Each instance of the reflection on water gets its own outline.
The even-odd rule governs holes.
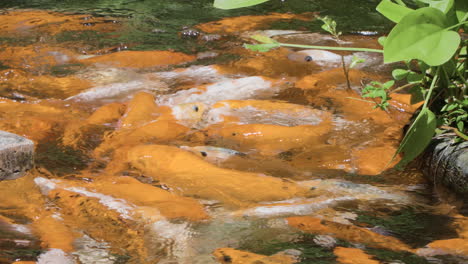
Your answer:
[[[230,11],[212,9],[210,1],[2,1],[0,20],[0,129],[30,138],[36,145],[36,168],[18,180],[0,182],[0,263],[35,261],[40,263],[355,263],[464,263],[467,255],[467,219],[458,212],[461,202],[453,198],[452,203],[435,202],[417,167],[401,172],[392,170],[392,157],[402,136],[402,129],[418,106],[410,104],[409,94],[393,94],[388,112],[372,108],[372,103],[357,100],[362,85],[371,80],[388,80],[388,67],[377,67],[381,58],[376,54],[360,53],[366,60],[362,67],[349,72],[351,89],[347,88],[342,70],[332,59],[304,60],[304,54],[323,55],[316,52],[279,49],[265,53],[250,52],[240,47],[246,36],[259,33],[274,35],[284,41],[379,48],[375,36],[347,34],[339,43],[322,34],[305,32],[320,30],[311,11],[334,16],[345,33],[359,30],[382,31],[387,27],[376,13],[366,14],[376,5],[377,1],[272,1],[259,7]],[[284,29],[289,31],[261,31],[267,28]]]

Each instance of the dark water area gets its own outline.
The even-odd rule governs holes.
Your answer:
[[[273,12],[286,13],[318,12],[322,16],[330,16],[338,22],[338,29],[344,33],[355,33],[361,31],[369,31],[377,34],[387,32],[392,25],[385,18],[375,11],[379,0],[304,0],[273,0],[257,6],[234,10],[222,10],[212,7],[212,0],[180,0],[176,1],[162,0],[155,1],[135,0],[88,0],[80,1],[38,0],[27,1],[19,0],[7,0],[0,3],[0,9],[45,9],[60,12],[67,12],[116,18],[126,20],[126,26],[119,36],[113,35],[103,39],[102,35],[91,32],[86,32],[78,36],[64,33],[57,37],[58,41],[85,39],[99,43],[101,47],[122,44],[138,43],[128,48],[133,50],[172,49],[191,53],[210,49],[209,45],[200,45],[192,38],[180,39],[178,33],[199,23],[217,20],[226,17],[245,15],[259,15]],[[285,23],[279,22],[272,24],[268,29],[287,29],[320,32],[322,23],[317,20],[308,22],[293,20]]]

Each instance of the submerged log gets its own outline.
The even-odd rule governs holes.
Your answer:
[[[422,158],[423,170],[424,175],[435,184],[442,184],[460,194],[468,194],[468,141],[457,143],[454,136],[441,135],[433,139]]]

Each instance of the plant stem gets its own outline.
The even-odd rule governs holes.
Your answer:
[[[443,85],[447,85],[446,90],[448,90],[448,95],[450,96],[454,96],[453,91],[454,90],[449,87],[450,82],[450,78],[448,73],[446,69],[444,68],[446,67],[440,66],[441,67],[445,77],[446,81],[447,82]],[[455,71],[457,71],[456,69]]]
[[[437,70],[435,75],[433,79],[429,90],[427,95],[426,96],[424,104],[422,108],[423,109],[427,108],[427,105],[431,97],[432,93],[433,90],[438,80],[440,71],[440,67],[437,67]]]
[[[374,101],[366,100],[358,98],[350,97],[344,97],[347,99],[351,99],[360,101],[369,103],[374,104],[376,103]]]
[[[406,84],[397,88],[396,88],[388,93],[389,95],[393,93],[397,92],[406,88],[411,87],[418,84],[419,83],[410,83]]]
[[[364,48],[346,47],[336,47],[322,46],[306,45],[292,44],[282,43],[278,43],[280,46],[289,47],[303,48],[312,49],[331,50],[346,51],[357,51],[370,52],[383,53],[383,50],[375,49]]]
[[[468,136],[463,133],[456,128],[448,126],[441,126],[440,128],[444,129],[451,130],[458,136],[463,139],[467,141],[468,140]]]
[[[449,30],[457,27],[468,23],[468,21],[462,21],[464,22],[459,22],[461,23],[456,24],[444,29],[445,30]]]
[[[346,67],[344,57],[345,56],[341,56],[342,66],[344,73],[346,79],[347,85],[348,90],[351,90],[351,87],[349,79],[349,68]]]

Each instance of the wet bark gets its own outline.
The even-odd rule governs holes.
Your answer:
[[[442,135],[435,138],[434,139],[426,150],[422,158],[423,172],[434,184],[442,184],[460,194],[468,194],[468,140],[457,144],[455,141],[455,136]]]

